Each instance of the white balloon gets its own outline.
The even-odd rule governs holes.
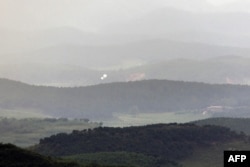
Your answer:
[[[107,78],[109,76],[107,74],[103,74],[103,76],[99,79],[103,80]]]

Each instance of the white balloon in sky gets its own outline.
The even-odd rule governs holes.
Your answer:
[[[109,76],[107,74],[103,74],[103,77],[102,75],[101,80],[103,80],[107,78]]]

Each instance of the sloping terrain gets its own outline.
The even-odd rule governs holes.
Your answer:
[[[84,155],[80,156],[82,154],[87,154],[92,153],[92,157],[95,153],[106,153],[104,152],[113,153],[122,152],[139,153],[155,158],[155,164],[156,166],[161,165],[171,164],[174,166],[178,166],[178,162],[187,158],[191,155],[198,149],[206,149],[211,147],[214,145],[219,145],[223,143],[228,143],[236,141],[242,142],[248,140],[245,135],[235,133],[224,127],[214,126],[197,126],[193,124],[155,124],[146,126],[119,128],[114,128],[102,127],[91,130],[74,131],[70,134],[61,133],[47,138],[41,139],[39,145],[35,146],[34,150],[45,155],[60,156],[73,156],[70,158],[84,160]],[[153,158],[148,162],[152,163]],[[98,155],[101,159],[101,155]]]
[[[61,163],[55,160],[53,160],[50,158],[40,155],[36,153],[25,150],[17,147],[11,144],[0,144],[0,166],[3,167],[30,167],[28,166],[37,167],[66,167],[68,166],[77,167],[78,165],[74,163]]]
[[[246,111],[249,107],[250,95],[250,87],[246,86],[232,85],[213,85],[201,83],[160,80],[148,80],[135,82],[113,83],[85,87],[63,88],[37,86],[33,86],[17,82],[4,79],[0,79],[0,109],[3,114],[21,111],[24,110],[31,110],[38,113],[46,115],[58,117],[79,118],[88,118],[93,121],[98,120],[112,119],[115,113],[124,113],[128,114],[166,112],[174,112],[181,111],[185,112],[192,111],[196,111],[202,114],[211,114],[232,112],[237,108],[237,113],[240,117],[241,109],[245,117],[249,116]]]
[[[167,61],[164,61],[160,63],[154,63],[143,65],[139,67],[125,70],[123,76],[130,76],[131,74],[138,73],[144,74],[144,78],[149,79],[164,79],[173,80],[198,82],[226,84],[236,84],[249,85],[250,81],[250,66],[249,62],[250,62],[248,58],[240,57],[232,55],[225,56],[217,57],[204,60],[186,59],[185,58],[181,59],[175,59]]]
[[[1,144],[0,142],[0,167],[129,167],[131,166],[119,165],[105,165],[93,163],[81,163],[81,165],[70,160],[66,160],[44,156],[41,155],[31,151],[19,148],[14,145],[10,144]]]
[[[205,125],[215,125],[220,126],[227,127],[239,133],[243,132],[244,133],[248,135],[250,135],[250,119],[248,118],[224,118],[218,117],[220,118],[212,118],[201,120],[194,121],[192,122],[198,125],[204,126]]]
[[[119,70],[110,68],[106,69],[90,69],[75,65],[67,65],[55,63],[56,64],[42,63],[20,63],[0,64],[0,76],[20,81],[31,84],[37,85],[65,87],[82,86],[94,85],[102,83],[122,82],[149,79],[173,80],[195,82],[202,82],[214,84],[237,84],[250,85],[250,64],[249,58],[237,56],[237,52],[229,55],[210,58],[206,59],[176,58],[170,60],[158,59],[161,61],[140,62],[139,60],[131,61],[126,61],[123,63],[129,67]],[[102,79],[100,78],[106,73],[106,78]],[[106,57],[106,59],[110,59]],[[98,59],[101,63],[100,59]]]

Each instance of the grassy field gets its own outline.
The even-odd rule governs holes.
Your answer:
[[[43,118],[27,118],[23,119],[5,118],[0,118],[0,131],[1,135],[0,138],[0,142],[5,143],[10,143],[14,144],[18,146],[25,147],[32,145],[37,144],[41,138],[48,137],[55,134],[60,133],[69,133],[73,131],[71,130],[81,130],[85,129],[94,128],[100,126],[100,123],[90,122],[87,120],[74,119],[74,120],[65,119]]]
[[[180,123],[184,123],[197,120],[205,119],[210,117],[210,114],[204,115],[200,112],[184,111],[180,111],[179,112],[175,112],[155,113],[146,113],[126,114],[114,114],[114,117],[115,119],[111,121],[103,121],[104,125],[109,126],[121,127],[128,126],[136,126],[148,124],[163,123],[171,123],[175,122]]]

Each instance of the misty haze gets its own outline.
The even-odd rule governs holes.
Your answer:
[[[230,149],[235,150],[250,149],[250,44],[250,1],[244,0],[115,0],[0,0],[0,133],[0,154],[6,156],[0,159],[0,167],[16,165],[23,166],[44,166],[59,167],[63,166],[90,167],[94,166],[107,167],[164,167],[200,167],[222,166],[224,150]],[[12,156],[13,152],[27,159],[22,161]],[[33,156],[38,157],[35,162]],[[46,157],[51,155],[51,160]]]

